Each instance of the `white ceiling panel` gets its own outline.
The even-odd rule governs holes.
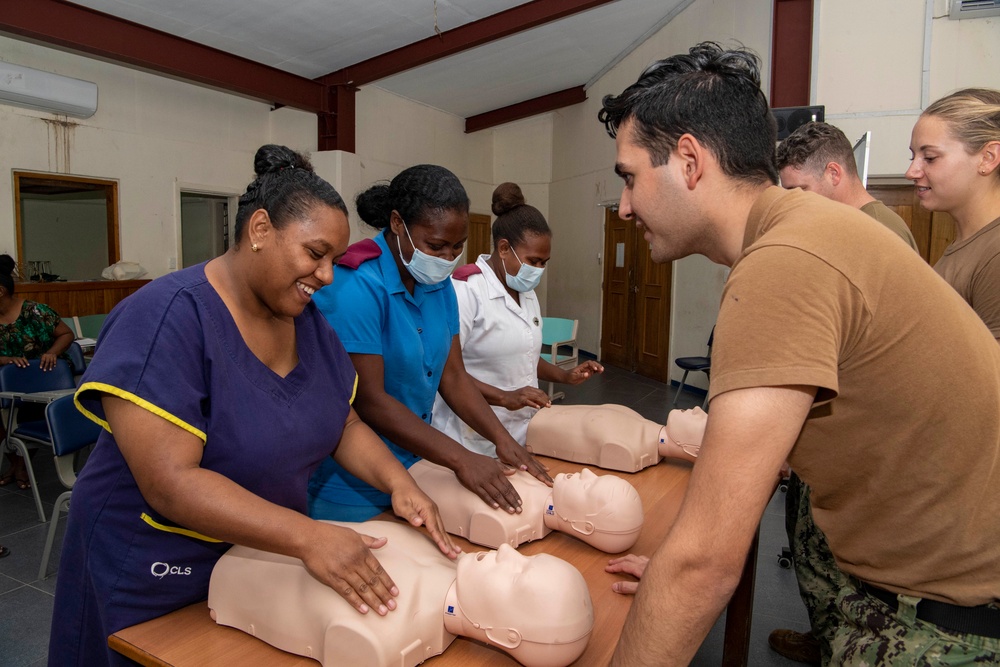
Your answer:
[[[276,0],[71,0],[78,4],[309,78],[315,78],[434,35],[436,26],[444,32],[519,5],[528,0]],[[631,45],[691,0],[616,0],[605,5],[388,77],[376,83],[382,88],[465,118],[588,82]]]

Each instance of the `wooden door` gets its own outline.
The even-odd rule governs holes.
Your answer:
[[[474,263],[481,254],[490,254],[492,245],[491,217],[485,214],[469,213],[469,234],[466,245],[466,263]]]
[[[655,264],[651,259],[649,246],[637,232],[634,223],[622,220],[614,210],[607,209],[605,222],[603,304],[601,352],[603,362],[664,382],[669,381],[670,360],[668,355],[671,264]]]
[[[909,227],[917,244],[920,255],[933,266],[942,255],[945,249],[955,239],[955,231],[952,217],[946,213],[929,211],[921,206],[913,185],[870,183],[867,189],[871,195],[880,200],[903,219]]]

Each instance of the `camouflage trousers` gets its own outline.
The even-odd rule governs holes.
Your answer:
[[[819,641],[823,665],[870,667],[1000,665],[1000,639],[957,633],[917,619],[916,611],[920,598],[900,595],[897,611],[864,592],[857,580],[840,570],[827,544],[825,536],[812,520],[808,486],[793,473],[786,495],[786,528],[801,596],[808,612],[813,634]]]

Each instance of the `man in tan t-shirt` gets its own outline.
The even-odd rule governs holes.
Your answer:
[[[846,580],[835,609],[842,617],[830,644],[832,664],[959,664],[1000,662],[1000,520],[1000,349],[969,306],[915,253],[859,211],[800,191],[778,189],[773,154],[775,127],[760,86],[759,59],[751,53],[706,43],[652,65],[622,95],[606,97],[599,117],[617,141],[616,172],[625,180],[618,215],[635,221],[658,263],[698,253],[730,268],[715,331],[709,415],[703,444],[678,517],[653,556],[617,559],[608,569],[643,577],[638,585],[618,582],[616,591],[636,591],[612,665],[687,665],[735,589],[756,528],[786,459],[811,488],[812,511]]]
[[[808,611],[811,630],[807,634],[785,629],[774,630],[767,638],[772,649],[787,658],[809,664],[819,664],[829,651],[829,646],[821,646],[821,641],[828,644],[834,630],[830,624],[836,621],[836,614],[832,610],[843,576],[828,551],[825,537],[813,522],[809,499],[809,486],[803,483],[795,471],[791,471],[787,484],[785,511],[789,545],[803,601]],[[777,146],[776,161],[782,186],[789,189],[796,188],[815,193],[837,202],[859,209],[889,229],[916,251],[917,247],[911,231],[902,218],[868,193],[859,176],[852,146],[845,134],[838,127],[822,122],[812,122],[800,126]],[[806,559],[800,555],[807,545],[824,553],[823,557]]]
[[[779,144],[776,153],[776,161],[782,186],[789,189],[798,188],[816,193],[835,201],[860,209],[892,231],[916,251],[917,246],[911,231],[902,218],[868,193],[859,176],[852,147],[846,136],[838,127],[822,122],[812,122],[800,126]]]

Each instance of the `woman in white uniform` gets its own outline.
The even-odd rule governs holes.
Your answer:
[[[537,387],[539,380],[579,385],[604,367],[593,361],[587,361],[572,369],[562,369],[540,358],[542,317],[534,288],[538,285],[551,253],[551,231],[541,213],[526,202],[518,185],[504,182],[493,193],[492,211],[498,217],[492,225],[493,255],[480,255],[476,262],[454,271],[453,281],[459,305],[461,346],[466,368],[501,422],[518,442],[524,445],[529,421],[537,409],[550,405],[548,395]],[[494,446],[462,422],[438,395],[433,412],[433,425],[472,451],[494,456]]]

